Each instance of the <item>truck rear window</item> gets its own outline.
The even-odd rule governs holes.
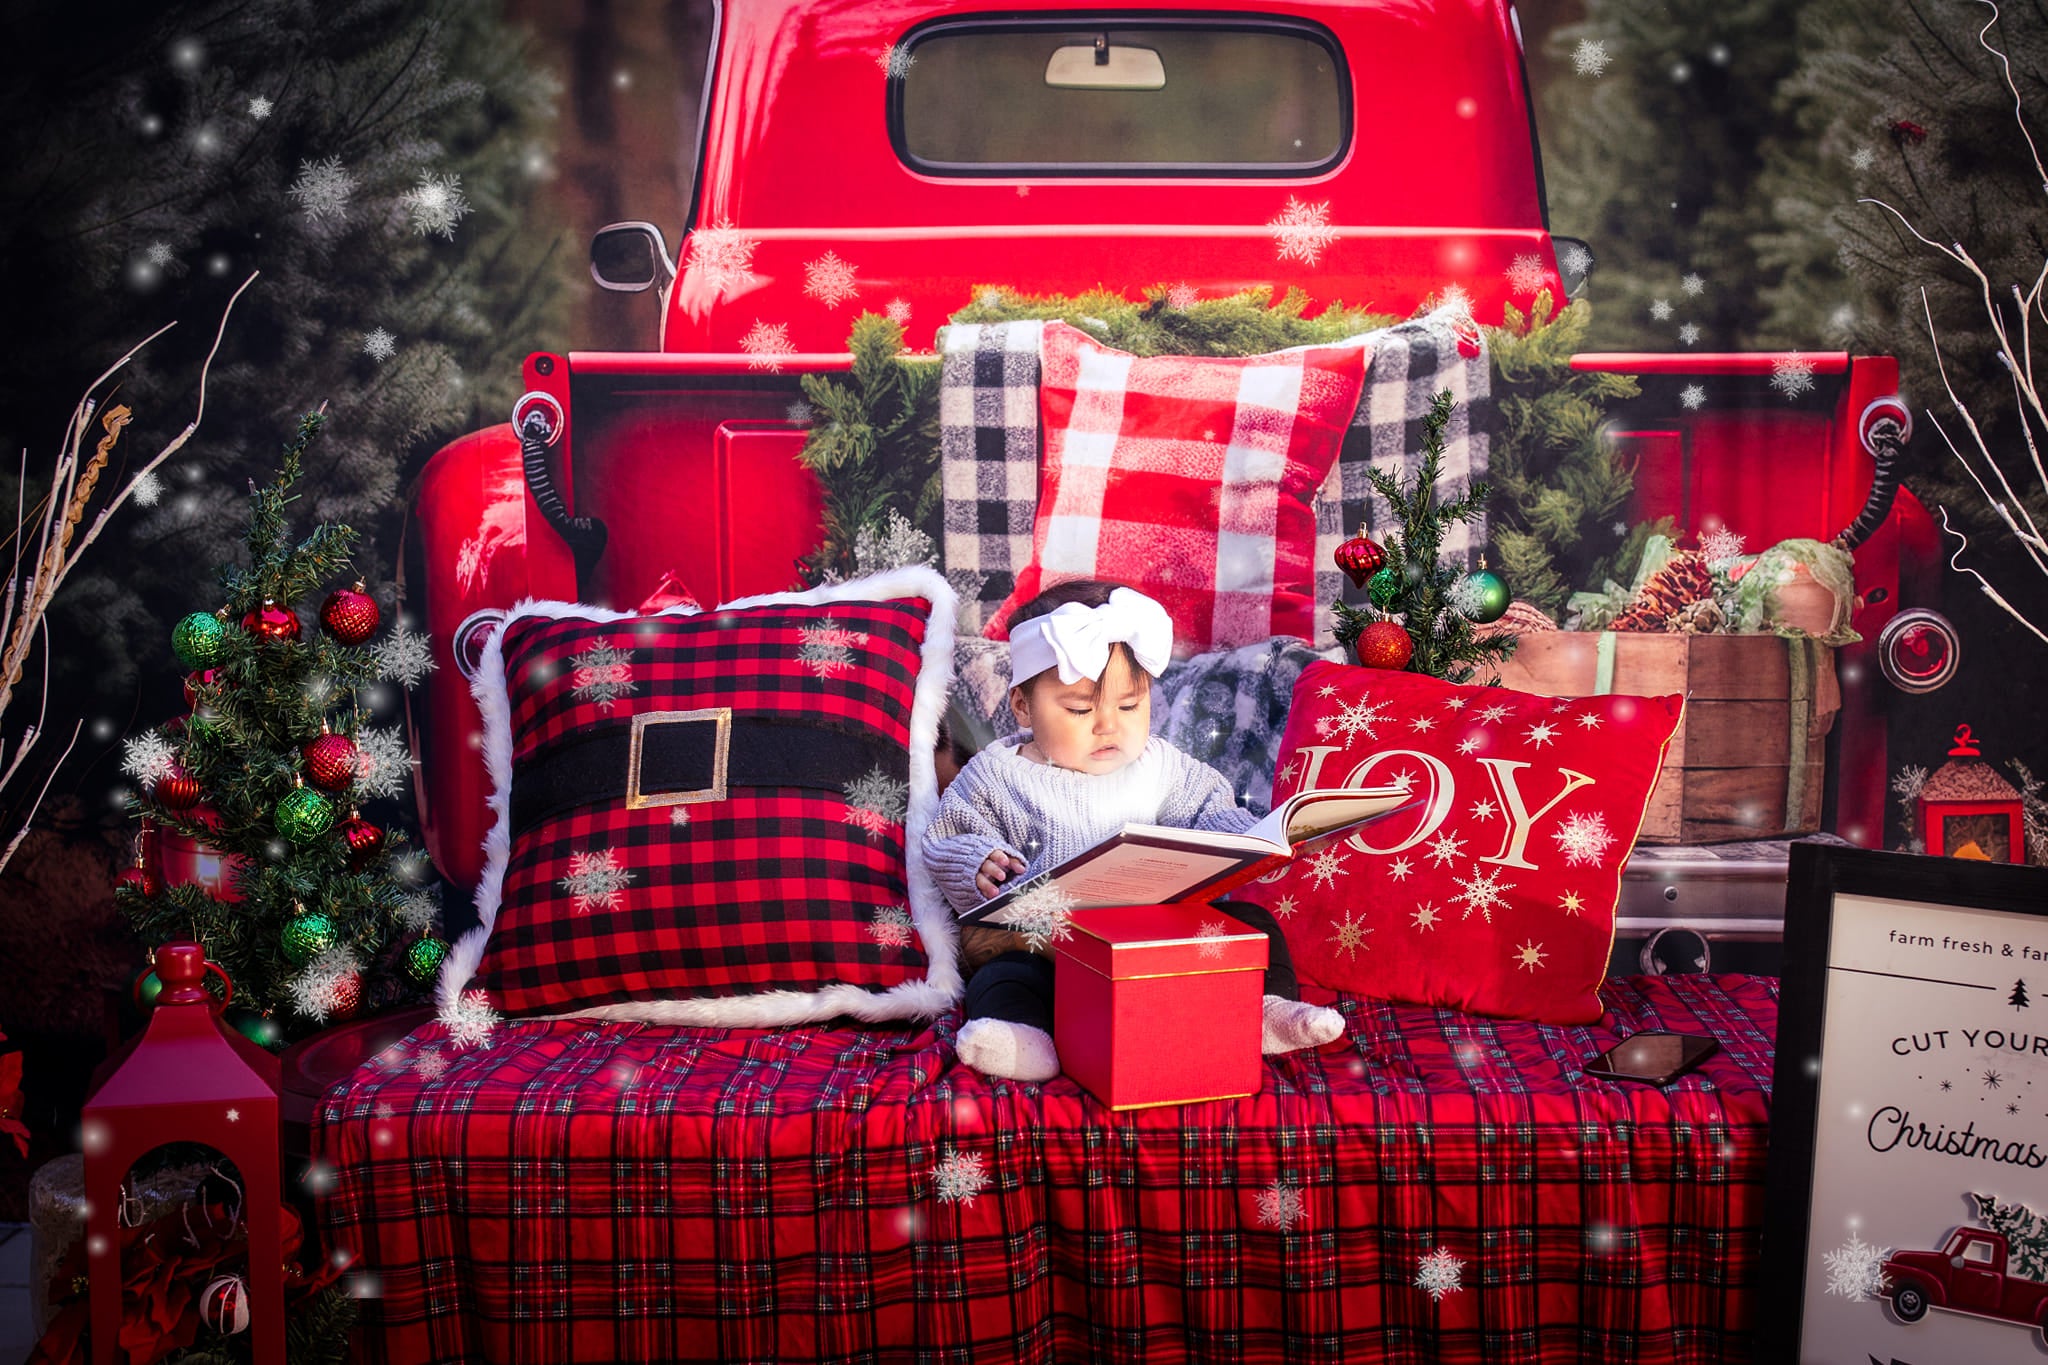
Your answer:
[[[956,175],[1194,174],[1252,176],[1305,175],[1328,168],[1342,156],[1350,135],[1350,91],[1336,41],[1324,30],[1304,23],[1117,20],[1094,26],[1065,16],[1057,21],[947,21],[916,32],[897,49],[892,63],[891,126],[900,156],[920,171]]]

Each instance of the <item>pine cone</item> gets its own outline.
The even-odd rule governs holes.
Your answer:
[[[1698,602],[1713,598],[1713,578],[1704,558],[1697,552],[1688,551],[1673,555],[1639,591],[1628,608],[1610,623],[1609,630],[1659,632],[1666,630],[1671,617]]]

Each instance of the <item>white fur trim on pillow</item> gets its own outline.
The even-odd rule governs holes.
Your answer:
[[[578,1010],[562,1016],[699,1026],[770,1027],[850,1016],[867,1022],[936,1016],[958,1000],[962,986],[955,924],[922,857],[922,835],[938,804],[934,751],[939,723],[947,707],[953,669],[955,593],[941,574],[927,567],[908,567],[794,593],[764,594],[728,602],[713,611],[770,605],[923,598],[930,606],[909,727],[909,758],[912,796],[904,819],[910,914],[929,959],[925,976],[879,992],[840,982],[812,992],[779,991],[743,996],[622,1002]],[[484,843],[486,861],[474,900],[480,923],[455,943],[439,976],[436,1000],[445,1019],[477,972],[497,916],[510,849],[509,801],[513,739],[502,646],[506,627],[521,617],[576,618],[597,623],[637,618],[636,614],[561,602],[527,600],[515,606],[489,638],[471,686],[484,719],[484,754],[493,789],[488,803],[496,819]],[[662,616],[698,614],[686,605],[655,614]]]

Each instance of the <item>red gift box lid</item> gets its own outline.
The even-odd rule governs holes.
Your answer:
[[[1068,920],[1075,933],[1057,943],[1058,952],[1097,973],[1113,979],[1237,970],[1264,970],[1269,946],[1266,935],[1221,911],[1197,903],[1089,908],[1072,911]]]

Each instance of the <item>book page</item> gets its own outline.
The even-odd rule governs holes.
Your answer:
[[[1056,879],[1056,884],[1081,907],[1154,904],[1172,902],[1188,890],[1245,864],[1246,857],[1150,846],[1135,842],[1115,845]]]
[[[1410,794],[1398,789],[1384,789],[1367,794],[1355,789],[1342,792],[1301,792],[1278,809],[1287,821],[1286,837],[1289,844],[1299,844],[1330,832],[1343,829],[1396,809],[1410,800]]]

